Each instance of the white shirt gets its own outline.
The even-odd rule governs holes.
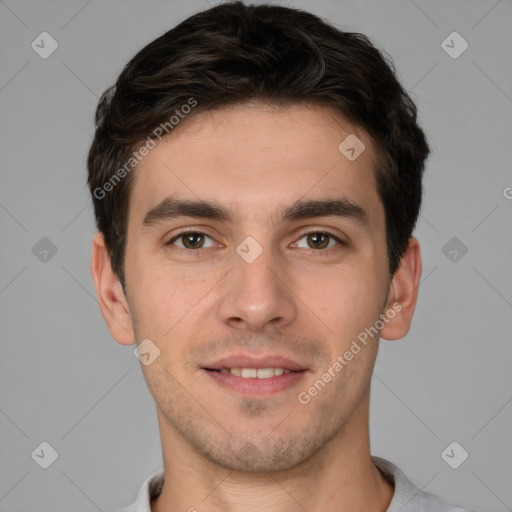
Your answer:
[[[396,465],[384,459],[373,456],[373,462],[389,482],[395,485],[394,494],[391,502],[386,512],[472,512],[467,509],[461,507],[449,505],[438,497],[430,493],[422,491],[409,481]],[[135,503],[117,512],[151,512],[150,504],[150,500],[161,493],[164,481],[164,470],[163,469],[154,473],[146,479],[142,485]]]

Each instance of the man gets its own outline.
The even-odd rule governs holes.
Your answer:
[[[88,158],[89,180],[99,233],[94,237],[91,269],[102,311],[114,340],[126,346],[137,342],[144,377],[156,403],[165,468],[146,479],[135,503],[124,511],[318,511],[363,512],[462,511],[415,487],[394,464],[370,454],[368,425],[370,382],[380,337],[393,341],[406,335],[411,324],[421,272],[420,244],[412,235],[421,204],[422,175],[430,147],[416,121],[416,107],[397,80],[391,66],[364,35],[338,31],[312,14],[286,7],[225,3],[189,18],[145,47],[126,65],[115,85],[103,94],[96,115],[96,133]]]

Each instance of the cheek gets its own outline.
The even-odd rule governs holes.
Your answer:
[[[302,286],[304,291],[305,302],[331,330],[334,337],[344,343],[350,340],[365,328],[374,323],[378,317],[385,296],[383,283],[379,281],[374,269],[370,268],[364,269],[344,267],[336,270],[332,270],[323,276],[317,275],[313,283],[308,279],[304,278]]]
[[[168,344],[170,340],[183,340],[183,331],[188,332],[190,337],[197,326],[194,319],[209,303],[205,293],[213,286],[216,281],[213,277],[209,280],[197,272],[191,273],[184,272],[177,268],[147,264],[141,265],[135,274],[132,298],[132,316],[136,318],[136,323],[140,331],[137,335],[152,339],[161,344]],[[179,346],[173,342],[174,351],[179,350]]]
[[[190,311],[190,306],[181,282],[169,281],[158,276],[144,275],[138,279],[137,284],[134,310],[137,312],[137,322],[144,331],[144,336],[153,337],[157,340],[164,338],[169,331]]]

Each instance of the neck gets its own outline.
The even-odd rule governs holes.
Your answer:
[[[236,472],[222,467],[206,459],[196,452],[178,436],[166,419],[158,412],[164,459],[165,480],[161,495],[151,502],[151,512],[170,512],[175,510],[221,512],[244,512],[248,510],[260,512],[295,512],[298,508],[309,511],[324,510],[337,510],[341,512],[386,512],[393,495],[393,488],[374,465],[370,455],[368,425],[368,401],[360,412],[356,412],[342,430],[311,458],[300,465],[289,470],[270,473]]]
[[[370,453],[368,427],[368,400],[342,429],[310,459],[289,470],[270,473],[238,472],[224,468],[208,460],[193,450],[175,431],[166,419],[158,412],[164,459],[165,480],[161,495],[150,503],[152,512],[188,511],[231,512],[244,512],[248,510],[260,512],[295,512],[298,508],[309,511],[326,510],[336,510],[342,512],[386,512],[393,495],[393,486],[388,483],[373,463]]]

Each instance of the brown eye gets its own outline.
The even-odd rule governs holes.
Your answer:
[[[329,232],[317,231],[303,232],[299,240],[306,239],[306,246],[298,244],[301,242],[295,242],[297,247],[316,250],[327,253],[337,249],[336,245],[346,245],[340,238]]]
[[[201,249],[205,248],[205,239],[207,238],[212,239],[204,233],[200,232],[190,231],[186,231],[188,232],[183,232],[177,235],[170,240],[164,245],[169,246],[176,245],[179,249],[188,250]],[[181,243],[174,243],[178,241],[181,241]]]
[[[327,248],[330,235],[324,234],[326,233],[317,232],[315,233],[311,233],[307,235],[308,245],[312,248],[318,249],[322,249]]]
[[[191,234],[182,235],[181,237],[183,241],[183,245],[187,248],[192,249],[197,248],[202,246],[204,242],[203,237],[203,235],[199,233],[189,233]]]

